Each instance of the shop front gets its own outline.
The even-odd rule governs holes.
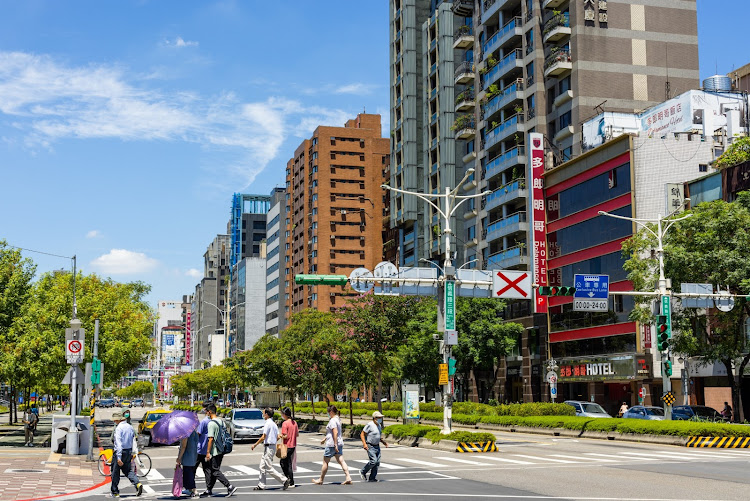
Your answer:
[[[634,354],[600,356],[568,358],[559,360],[558,391],[563,400],[584,400],[598,403],[611,415],[616,415],[620,406],[624,401],[630,406],[639,404],[639,390],[652,380],[652,364],[650,355]],[[650,398],[643,403],[650,404]],[[647,389],[646,394],[652,393]]]

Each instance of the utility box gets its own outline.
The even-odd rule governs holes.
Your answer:
[[[50,444],[51,452],[56,453],[65,453],[67,432],[70,426],[70,415],[53,415]],[[89,434],[91,433],[89,416],[79,416],[76,416],[76,427],[79,431],[79,455],[86,455],[89,442]]]

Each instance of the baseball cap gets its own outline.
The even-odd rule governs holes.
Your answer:
[[[375,418],[381,418],[385,416],[381,413],[382,412],[377,411],[374,411],[372,415],[374,419]]]

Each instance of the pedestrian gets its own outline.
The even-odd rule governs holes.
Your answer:
[[[210,478],[210,470],[208,462],[206,459],[208,439],[208,425],[211,420],[207,413],[207,405],[201,412],[205,414],[204,419],[199,424],[196,430],[198,434],[198,451],[196,465],[196,470],[199,463],[202,468],[206,485],[208,485]]]
[[[382,439],[383,420],[383,414],[376,410],[372,415],[373,420],[365,426],[361,433],[360,437],[364,448],[368,454],[369,461],[360,472],[360,476],[364,481],[377,482],[377,474],[380,462],[381,453],[380,448],[380,442],[387,448],[388,444]],[[368,481],[367,473],[370,473]]]
[[[198,496],[195,480],[195,475],[197,467],[198,455],[198,443],[199,441],[198,434],[195,430],[187,437],[182,439],[180,445],[179,453],[177,458],[176,467],[182,467],[183,481],[183,487],[189,491],[189,497],[194,498]]]
[[[724,405],[724,407],[721,413],[721,414],[726,421],[732,421],[732,416],[733,414],[731,406],[725,400]]]
[[[120,498],[119,491],[120,472],[124,473],[136,489],[136,496],[141,496],[143,490],[143,486],[138,480],[136,474],[131,468],[132,458],[132,445],[135,437],[135,433],[131,425],[126,422],[122,412],[116,411],[113,415],[113,419],[115,423],[114,453],[112,458],[111,473],[111,489],[108,497],[115,498]]]
[[[38,415],[34,413],[32,409],[26,408],[22,420],[24,424],[25,440],[25,446],[29,447],[33,447],[33,439],[36,429],[38,422]]]
[[[208,438],[206,446],[206,453],[205,458],[209,471],[207,475],[206,489],[199,497],[205,497],[212,496],[212,490],[217,480],[227,488],[227,493],[226,497],[230,497],[236,492],[237,488],[230,483],[223,474],[220,469],[224,454],[219,452],[218,447],[216,443],[219,433],[223,433],[222,429],[224,425],[217,420],[217,409],[214,404],[210,404],[206,409],[209,420],[206,434]]]
[[[618,413],[618,417],[623,417],[623,416],[628,410],[629,409],[627,403],[625,402],[623,402],[620,408]]]
[[[278,428],[273,419],[274,411],[270,407],[263,410],[265,421],[262,435],[252,447],[252,451],[259,443],[264,443],[264,450],[261,458],[258,484],[253,490],[265,490],[267,475],[269,474],[279,482],[283,484],[282,490],[286,490],[290,484],[290,479],[276,471],[272,464],[276,451],[278,436]]]
[[[280,436],[287,448],[287,456],[279,461],[283,472],[289,480],[289,487],[295,487],[293,473],[296,468],[296,459],[295,454],[297,438],[299,435],[299,427],[295,420],[292,419],[290,407],[285,407],[282,411],[282,417],[284,421],[282,425]]]
[[[326,437],[320,442],[325,445],[324,454],[320,477],[311,481],[315,484],[322,485],[326,474],[331,457],[335,457],[345,474],[345,478],[344,485],[349,485],[353,483],[347,465],[342,456],[343,450],[342,425],[338,414],[338,410],[334,405],[330,405],[327,409],[330,419],[326,429]]]

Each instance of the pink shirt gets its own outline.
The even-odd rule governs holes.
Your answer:
[[[282,422],[281,433],[288,437],[284,440],[284,444],[289,448],[296,448],[296,443],[298,431],[298,426],[294,420],[289,419]]]

